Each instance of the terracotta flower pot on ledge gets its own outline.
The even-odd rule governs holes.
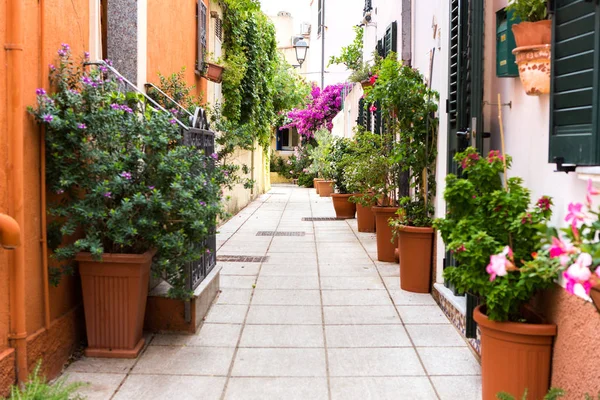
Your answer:
[[[392,242],[393,232],[388,222],[390,218],[395,218],[398,207],[372,207],[372,210],[375,215],[376,223],[377,257],[379,261],[390,262],[395,262],[394,254],[395,246]]]
[[[330,197],[333,192],[334,188],[333,186],[334,182],[330,180],[322,180],[317,183],[319,187],[319,193],[320,197]]]
[[[531,22],[526,21],[512,26],[512,30],[515,38],[516,47],[532,46],[536,46],[548,44],[551,44],[552,34],[552,20],[541,20],[543,21]]]
[[[516,62],[518,66],[520,79],[525,89],[527,95],[535,95],[550,94],[551,68],[551,45],[543,45],[516,47],[513,51],[516,57]]]
[[[224,69],[224,67],[213,63],[207,62],[206,65],[206,69],[205,76],[208,80],[213,82],[216,83],[221,83],[222,81],[222,76]]]
[[[89,357],[122,358],[136,358],[144,346],[143,327],[147,296],[150,268],[155,251],[149,251],[143,254],[103,254],[102,261],[94,261],[90,253],[78,253],[75,260],[79,262],[79,269],[81,277],[88,346],[85,350],[85,355]]]
[[[345,194],[333,193],[331,195],[333,204],[337,218],[352,219],[355,217],[356,211],[356,204],[349,201],[353,194]]]
[[[400,286],[402,290],[417,293],[429,293],[431,285],[432,252],[433,242],[433,229],[428,227],[418,227],[404,226],[399,228],[398,239],[398,246],[400,270]]]
[[[527,388],[529,399],[542,399],[549,389],[553,339],[557,332],[556,324],[536,323],[498,322],[489,320],[481,306],[477,306],[472,314],[481,331],[481,367],[483,400],[494,400],[498,392],[506,392],[520,398]]]

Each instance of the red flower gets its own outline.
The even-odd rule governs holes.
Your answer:
[[[376,81],[378,77],[378,75],[374,75],[370,77],[369,81],[371,85],[375,84]]]

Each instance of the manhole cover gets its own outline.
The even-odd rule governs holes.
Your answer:
[[[340,221],[345,220],[345,218],[327,217],[304,217],[303,216],[302,221],[310,221],[314,222],[325,221]]]
[[[288,231],[290,232],[282,231],[261,231],[257,232],[256,236],[282,236],[286,237],[299,236],[305,236],[306,232],[294,231]]]
[[[266,262],[269,258],[265,256],[256,256],[234,255],[217,255],[217,261],[224,262],[240,262],[259,263]]]

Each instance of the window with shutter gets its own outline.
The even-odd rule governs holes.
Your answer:
[[[391,52],[397,53],[397,22],[393,21],[386,29],[385,34],[383,40],[383,53],[384,53],[383,57],[387,57]]]
[[[575,0],[555,0],[553,6],[552,82],[551,86],[550,119],[549,162],[558,162],[577,165],[600,165],[599,116],[599,58],[600,44],[598,40],[600,36],[599,6],[597,1]]]
[[[207,8],[202,0],[198,0],[197,7],[197,53],[196,70],[203,73],[205,61],[206,45],[207,23]]]

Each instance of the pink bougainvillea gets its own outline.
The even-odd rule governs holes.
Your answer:
[[[311,101],[307,104],[306,108],[292,110],[287,115],[292,121],[282,128],[297,128],[298,132],[304,138],[312,138],[317,129],[325,128],[331,131],[333,127],[332,121],[341,109],[342,103],[342,92],[347,84],[328,85],[322,91],[318,86],[313,86],[311,93]]]

